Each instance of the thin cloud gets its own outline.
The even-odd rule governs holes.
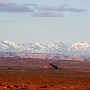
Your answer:
[[[28,7],[23,5],[19,5],[14,3],[10,3],[10,2],[11,1],[7,0],[2,1],[4,0],[0,1],[0,12],[33,12],[33,9],[32,9]]]
[[[11,1],[9,0],[0,0],[0,2],[4,4],[7,4]]]
[[[36,2],[36,4],[32,4],[28,3],[23,5],[28,6],[36,6],[34,7],[38,6]]]
[[[31,9],[28,7],[17,5],[13,5],[15,6],[4,7],[0,7],[0,12],[33,12],[33,9]]]
[[[70,7],[69,8],[67,4],[61,4],[63,5],[58,5],[53,7],[45,6],[45,5],[37,7],[37,10],[41,10],[52,11],[64,12],[68,11],[69,12],[81,12],[86,11],[86,9],[82,9]]]
[[[47,12],[40,12],[36,13],[32,16],[39,17],[60,17],[64,16],[60,13]]]
[[[18,13],[27,12],[27,13],[31,12],[31,15],[35,17],[62,17],[63,15],[63,14],[59,12],[83,12],[87,10],[88,9],[82,9],[78,8],[70,7],[66,4],[56,5],[58,6],[52,6],[52,7],[44,5],[42,6],[38,6],[38,4],[37,3],[33,4],[29,3],[21,5],[20,4],[12,3],[11,4],[10,0],[0,0],[0,12],[7,12],[11,13],[12,12]],[[59,13],[56,13],[57,12]]]
[[[67,11],[74,12],[82,12],[88,10],[86,9],[82,9],[69,7],[68,6]]]
[[[0,23],[13,23],[17,21],[18,20],[12,20],[14,21],[10,20],[2,20],[4,21],[0,21]]]

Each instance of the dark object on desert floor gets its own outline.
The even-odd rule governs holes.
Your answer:
[[[19,86],[18,85],[14,85],[13,87],[18,88]]]
[[[38,87],[41,88],[47,88],[47,86],[40,86],[42,87]]]
[[[59,68],[51,63],[50,64],[54,69],[58,69]]]
[[[8,85],[7,88],[11,88],[12,87]]]

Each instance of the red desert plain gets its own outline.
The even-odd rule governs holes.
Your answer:
[[[90,63],[89,61],[85,61],[67,60],[60,60],[44,59],[40,59],[22,58],[7,58],[3,57],[5,58],[0,58],[0,90],[90,90]],[[59,68],[58,69],[54,69],[50,64],[51,63]]]

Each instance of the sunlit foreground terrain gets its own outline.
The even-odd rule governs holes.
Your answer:
[[[43,60],[35,59],[37,60],[31,59],[24,59],[6,58],[0,58],[0,90],[90,90],[90,62],[71,61],[61,60]],[[49,62],[50,64],[51,62],[59,66],[57,67],[61,67],[64,69],[54,69],[53,67],[49,66]]]

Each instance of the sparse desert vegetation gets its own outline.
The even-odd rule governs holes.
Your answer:
[[[56,61],[52,60],[42,60],[44,61],[37,59],[38,60],[31,59],[28,61],[28,59],[20,59],[22,60],[12,58],[0,58],[0,90],[90,90],[90,71],[87,71],[87,68],[83,68],[83,66],[86,67],[90,68],[89,66],[90,62],[71,61],[57,60]],[[51,62],[55,64],[55,65],[59,65],[65,69],[61,70],[63,69],[58,69],[56,70],[50,67],[48,68],[44,68],[45,64],[46,66],[50,63],[48,62]],[[18,62],[22,62],[20,66],[18,66]],[[29,64],[30,65],[29,67],[27,63],[26,65],[26,60]],[[24,62],[24,66],[22,66],[23,64]],[[36,66],[34,69],[35,64]],[[10,63],[9,64],[9,65],[6,64]],[[11,59],[11,62],[10,60]]]

